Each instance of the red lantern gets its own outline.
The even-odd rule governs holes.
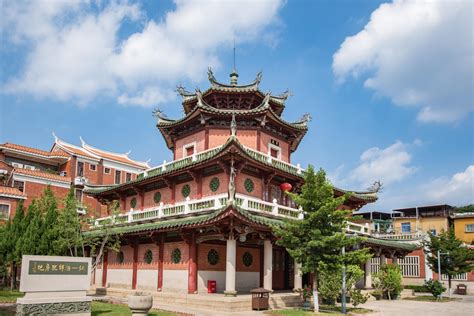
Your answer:
[[[289,183],[285,182],[286,183],[282,183],[280,186],[280,188],[283,192],[287,192],[291,191],[292,187],[293,186]]]

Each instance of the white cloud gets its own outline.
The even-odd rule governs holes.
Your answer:
[[[420,108],[418,119],[425,122],[451,122],[462,118],[474,109],[473,72],[474,45],[472,43],[473,2],[469,0],[461,1],[396,0],[392,3],[383,4],[372,13],[370,20],[362,31],[353,36],[347,37],[333,57],[333,71],[340,83],[350,76],[354,77],[367,76],[364,85],[382,95],[391,98],[394,103],[401,106],[415,106]]]
[[[234,38],[240,43],[267,37],[266,27],[278,22],[278,12],[283,5],[283,1],[187,1],[175,0],[175,10],[166,13],[162,21],[147,20],[145,15],[136,4],[125,2],[113,2],[104,6],[101,2],[97,3],[60,1],[42,2],[36,1],[6,4],[6,18],[2,24],[14,44],[28,42],[31,47],[22,73],[4,84],[3,90],[10,93],[29,93],[35,96],[88,103],[100,93],[117,96],[117,103],[148,106],[168,100],[173,87],[179,79],[197,81],[204,77],[207,66],[219,66],[218,48],[232,43]],[[132,21],[140,30],[125,38],[119,38],[119,31],[126,20]]]
[[[425,192],[426,198],[429,202],[444,203],[450,203],[454,205],[474,204],[474,165],[470,165],[462,172],[457,173],[450,177],[444,177],[438,178],[421,187],[421,191]]]
[[[378,147],[373,147],[363,152],[360,158],[360,163],[356,168],[352,170],[349,176],[349,181],[362,184],[368,185],[379,179],[384,185],[386,185],[403,180],[417,170],[416,168],[410,165],[412,157],[408,150],[408,145],[396,140],[395,143],[386,148],[382,149]]]

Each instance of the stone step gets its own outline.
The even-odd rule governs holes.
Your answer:
[[[236,297],[226,297],[221,294],[194,294],[162,292],[146,292],[153,296],[155,304],[160,305],[160,304],[167,305],[181,306],[188,308],[211,310],[223,312],[241,312],[250,311],[252,298],[250,294],[243,294]],[[299,295],[292,293],[272,293],[269,299],[269,305],[271,309],[276,309],[300,306],[301,300]],[[118,288],[95,288],[90,291],[91,293],[105,295],[108,299],[118,303],[126,303],[129,295],[135,292],[134,290]]]

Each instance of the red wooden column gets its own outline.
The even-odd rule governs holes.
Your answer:
[[[102,287],[106,287],[107,281],[107,273],[108,259],[108,255],[107,251],[104,251],[102,266]]]
[[[133,249],[133,256],[132,275],[132,289],[136,289],[137,284],[137,280],[138,260],[138,247],[139,245],[138,240],[134,240],[132,244],[131,245]]]
[[[192,232],[190,236],[188,241],[189,249],[188,274],[188,294],[197,294],[197,248],[195,232]]]
[[[157,244],[159,248],[158,253],[158,278],[157,291],[162,291],[163,283],[163,278],[164,258],[164,236],[162,233],[159,237],[158,243]]]

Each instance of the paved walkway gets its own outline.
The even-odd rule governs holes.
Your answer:
[[[453,297],[459,298],[459,300],[447,302],[426,302],[406,300],[398,300],[390,301],[386,300],[376,301],[370,301],[360,307],[368,308],[376,311],[367,315],[374,316],[382,315],[385,316],[445,316],[467,316],[474,315],[474,296],[453,296]]]

